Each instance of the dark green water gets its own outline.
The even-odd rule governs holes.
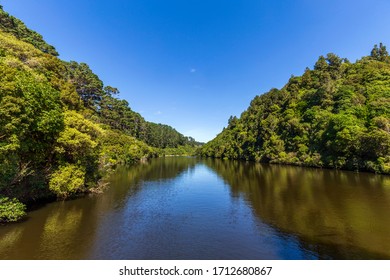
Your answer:
[[[110,188],[103,195],[94,195],[70,201],[51,203],[30,213],[27,221],[0,227],[0,259],[390,259],[390,177],[371,174],[301,168],[286,166],[264,165],[244,162],[189,158],[154,159],[147,163],[119,170],[113,175]]]

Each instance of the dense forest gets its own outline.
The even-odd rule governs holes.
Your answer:
[[[7,14],[0,5],[0,222],[15,221],[25,216],[26,204],[42,199],[55,198],[64,199],[83,192],[98,191],[104,184],[101,178],[118,164],[126,164],[166,154],[191,154],[199,144],[192,137],[186,137],[169,126],[148,122],[139,114],[131,110],[127,101],[118,98],[119,90],[114,87],[105,85],[86,63],[66,62],[59,59],[56,49],[44,41],[41,35],[27,28],[23,22]]]
[[[386,174],[390,174],[390,58],[385,46],[381,44],[374,46],[370,55],[352,63],[331,53],[326,56],[320,56],[313,69],[307,68],[302,76],[292,77],[282,89],[274,89],[253,99],[248,109],[238,118],[234,116],[230,117],[227,127],[214,139],[201,148],[200,155],[208,157],[249,160],[260,162],[343,169],[358,171],[367,171]]]
[[[375,45],[370,54],[353,63],[332,53],[325,56],[320,56],[313,69],[306,68],[302,76],[292,77],[282,89],[275,89],[254,98],[249,107],[240,117],[230,116],[227,127],[213,140],[202,146],[191,137],[186,137],[168,125],[151,123],[130,108],[128,101],[119,98],[119,90],[113,86],[105,85],[86,63],[62,61],[56,49],[47,43],[40,34],[27,28],[23,22],[5,12],[0,5],[0,222],[16,221],[25,215],[26,205],[44,199],[64,199],[86,192],[99,192],[105,184],[103,177],[118,165],[134,163],[148,158],[166,155],[191,154],[200,146],[198,153],[203,156],[281,164],[342,169],[390,174],[390,56],[383,44]]]

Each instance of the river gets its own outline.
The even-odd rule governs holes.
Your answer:
[[[210,259],[390,259],[390,176],[330,170],[315,169],[188,157],[156,158],[145,163],[118,169],[110,180],[110,187],[103,194],[87,196],[73,200],[50,203],[30,212],[26,221],[0,227],[0,259]]]

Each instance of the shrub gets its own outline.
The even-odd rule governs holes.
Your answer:
[[[26,206],[15,198],[11,199],[7,197],[0,197],[0,222],[14,222],[19,220],[23,218],[26,214]]]
[[[49,189],[55,193],[58,198],[63,198],[63,199],[72,195],[83,189],[85,182],[85,171],[77,165],[70,164],[66,164],[66,165],[58,167],[60,168],[52,174],[49,184]]]

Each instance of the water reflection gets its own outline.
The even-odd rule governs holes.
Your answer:
[[[89,259],[97,258],[93,254],[94,249],[109,236],[98,236],[100,227],[103,227],[107,217],[113,212],[123,211],[123,205],[141,189],[141,183],[145,181],[164,181],[173,179],[183,172],[194,168],[196,162],[195,158],[168,158],[147,162],[127,168],[120,169],[113,175],[110,188],[102,195],[93,195],[69,201],[51,203],[40,209],[30,212],[27,221],[20,223],[0,226],[0,259]],[[105,258],[103,254],[100,258]]]
[[[218,173],[231,187],[233,193],[244,195],[258,217],[282,232],[296,235],[302,242],[301,246],[316,253],[321,258],[353,259],[390,258],[390,177],[371,174],[302,168],[289,166],[265,165],[235,161],[225,161],[208,159],[203,162]]]
[[[111,186],[103,195],[94,195],[70,201],[52,203],[29,214],[29,219],[25,222],[0,227],[0,259],[318,259],[390,259],[390,177],[371,174],[300,168],[286,166],[266,165],[234,161],[188,158],[167,158],[154,160],[127,168],[118,169],[111,179]]]

